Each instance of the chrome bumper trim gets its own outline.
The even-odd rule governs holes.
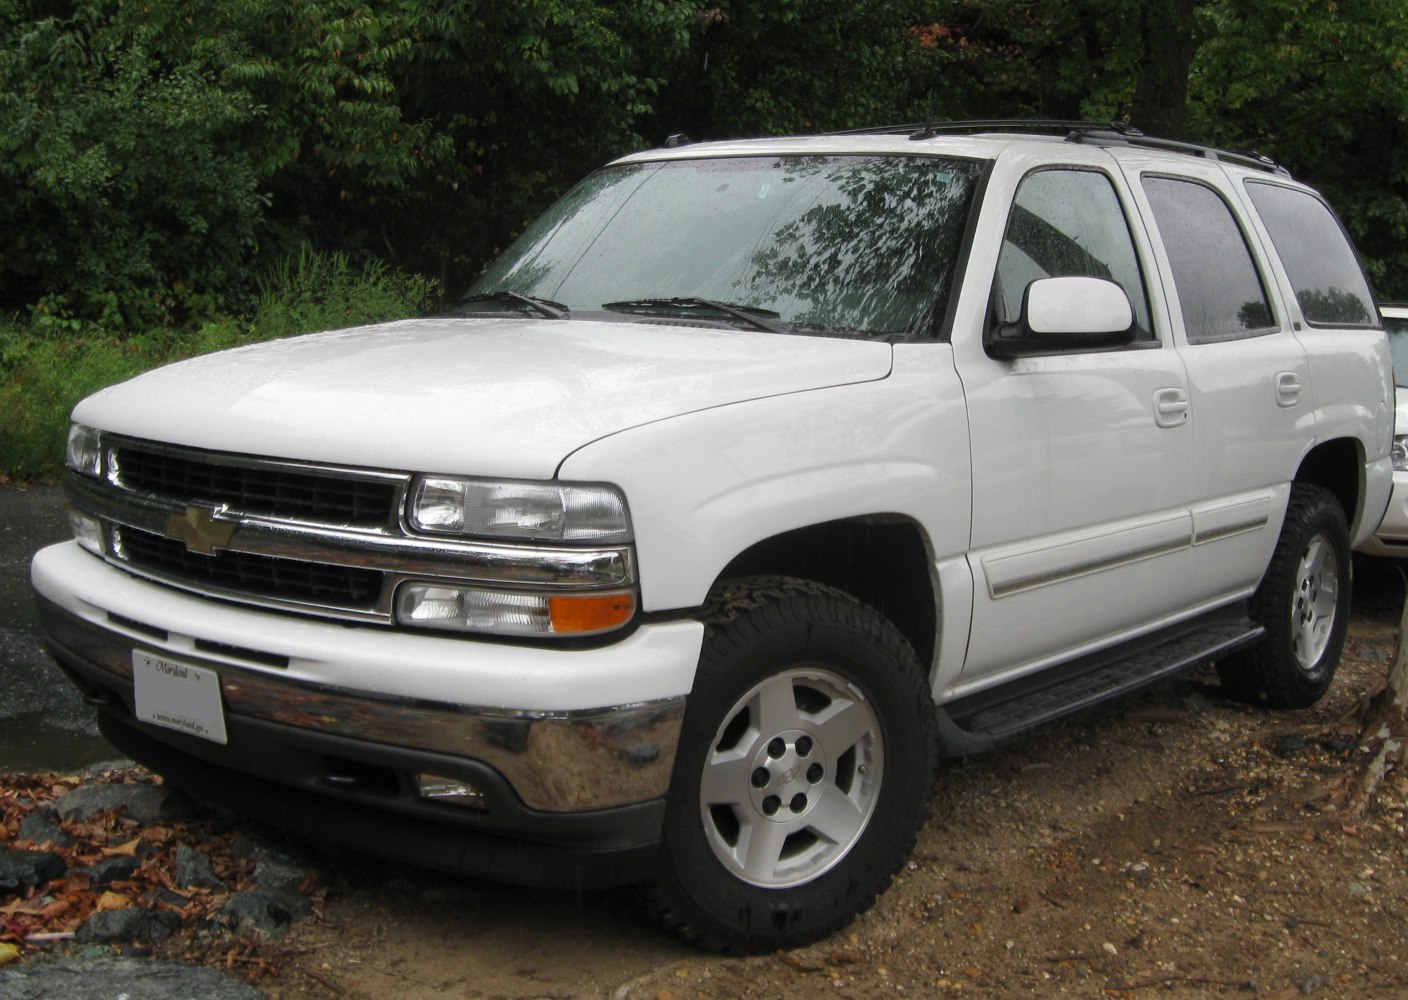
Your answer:
[[[165,649],[140,633],[131,636],[84,621],[62,610],[45,622],[54,640],[88,663],[131,684],[134,646],[219,673],[225,712],[311,731],[410,749],[449,754],[482,762],[500,772],[528,807],[549,812],[590,811],[662,798],[670,782],[685,704],[685,697],[571,712],[529,712],[380,697],[366,693],[287,680],[184,649]]]

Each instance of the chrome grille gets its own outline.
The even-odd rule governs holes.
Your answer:
[[[243,513],[275,518],[355,526],[378,527],[396,523],[399,484],[320,475],[285,468],[223,463],[129,445],[114,448],[117,482],[130,489],[190,501],[224,504]]]
[[[246,604],[357,622],[393,624],[395,588],[404,581],[449,580],[492,587],[565,591],[614,590],[635,584],[634,550],[628,545],[596,548],[430,537],[406,530],[400,513],[413,478],[411,473],[327,465],[191,448],[105,433],[101,473],[96,478],[68,472],[63,483],[70,505],[102,528],[102,556],[115,565],[170,586]]]
[[[379,571],[227,551],[208,556],[189,551],[184,543],[128,527],[114,529],[114,552],[126,565],[167,579],[189,583],[204,589],[287,602],[317,604],[349,610],[374,610],[382,591],[386,575]]]

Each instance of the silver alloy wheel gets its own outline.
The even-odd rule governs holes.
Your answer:
[[[726,869],[746,883],[769,888],[797,886],[816,878],[840,862],[861,837],[876,808],[884,771],[884,746],[878,718],[863,694],[842,676],[822,668],[792,669],[767,677],[747,692],[726,714],[714,738],[701,776],[699,801],[707,842]]]
[[[1339,561],[1332,543],[1323,533],[1316,533],[1308,541],[1297,568],[1295,589],[1292,598],[1292,619],[1291,626],[1292,646],[1296,662],[1303,671],[1310,672],[1316,668],[1329,644],[1339,604]]]

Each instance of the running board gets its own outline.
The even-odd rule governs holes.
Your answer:
[[[945,755],[961,756],[984,751],[1027,735],[1044,726],[1223,657],[1258,641],[1264,634],[1264,628],[1239,615],[1229,617],[1225,613],[1211,619],[1202,619],[1171,634],[1165,633],[1056,670],[1038,674],[946,704],[939,709],[940,742]]]

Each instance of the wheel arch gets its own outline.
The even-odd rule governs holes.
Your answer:
[[[1364,473],[1365,453],[1362,443],[1352,438],[1339,438],[1318,444],[1307,453],[1296,473],[1295,482],[1316,485],[1328,490],[1338,499],[1348,521],[1351,537],[1355,535],[1364,515],[1363,502],[1365,491]]]
[[[910,643],[921,663],[931,670],[937,648],[941,609],[931,549],[926,531],[913,519],[897,514],[881,514],[830,521],[783,532],[757,542],[735,556],[719,574],[714,587],[725,580],[748,576],[785,576],[814,581],[842,591],[871,606],[894,625]]]

